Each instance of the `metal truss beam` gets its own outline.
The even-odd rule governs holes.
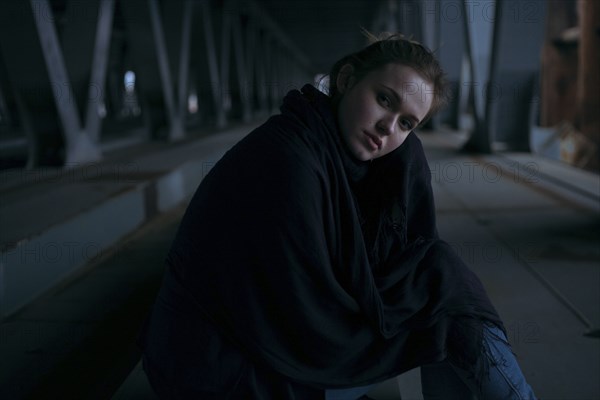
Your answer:
[[[144,107],[164,107],[149,122],[160,124],[165,116],[169,126],[168,139],[175,140],[184,138],[190,80],[192,35],[195,15],[201,19],[200,31],[205,42],[207,67],[217,123],[220,127],[225,125],[227,110],[231,105],[230,89],[232,73],[240,96],[242,120],[250,120],[255,110],[276,109],[288,84],[296,83],[300,76],[312,71],[310,61],[266,13],[258,2],[230,0],[224,2],[181,0],[175,6],[182,6],[181,19],[173,18],[161,8],[174,5],[160,0],[130,0],[120,3],[124,19],[129,29],[129,47],[140,66],[138,78]],[[86,17],[94,16],[96,25],[92,28],[79,18],[76,0],[67,0],[64,27],[57,27],[50,0],[28,0],[27,9],[32,11],[32,23],[35,28],[33,43],[39,42],[39,57],[43,58],[50,86],[60,86],[60,90],[48,90],[55,107],[47,107],[47,101],[36,106],[54,110],[48,120],[53,124],[58,123],[65,139],[66,165],[101,159],[100,142],[102,118],[98,110],[103,106],[116,4],[115,0],[94,0],[85,6]],[[213,28],[214,17],[210,8],[218,4],[223,13],[221,28],[218,47]],[[14,95],[22,119],[32,115],[26,109],[33,96],[21,97]],[[179,24],[180,39],[166,34],[166,18]],[[72,54],[84,46],[72,37],[87,37],[84,42],[92,41],[83,54]],[[37,120],[22,122],[33,129],[38,130]],[[169,57],[175,48],[171,43],[180,40],[176,57]],[[69,36],[61,39],[56,29],[63,29],[62,34]],[[89,70],[82,66],[81,59],[90,64]],[[147,37],[152,37],[152,46],[147,45]],[[199,14],[193,12],[196,5]],[[42,79],[37,87],[46,82]]]
[[[115,0],[100,0],[95,42],[91,69],[89,91],[87,98],[88,100],[85,117],[86,117],[85,129],[93,142],[98,143],[100,138],[101,122],[99,108],[103,106],[104,98],[103,94],[105,86],[108,67],[108,62],[115,3]],[[94,90],[98,92],[94,94],[90,92]]]
[[[56,108],[62,125],[66,143],[66,155],[65,166],[76,164],[95,161],[101,158],[100,150],[92,141],[89,135],[82,130],[76,104],[72,100],[72,95],[62,96],[58,91],[53,90]],[[50,3],[46,0],[31,0],[31,5],[36,27],[49,76],[51,82],[71,88],[70,82],[64,60],[63,54],[54,23],[54,19]]]
[[[236,63],[236,68],[239,85],[239,92],[242,105],[242,119],[246,121],[250,120],[251,114],[251,106],[250,102],[252,97],[251,79],[252,73],[251,58],[251,52],[255,49],[251,49],[249,46],[248,40],[244,40],[242,33],[241,21],[239,17],[233,19],[232,24],[233,40]],[[246,38],[252,34],[246,30]]]
[[[174,95],[174,80],[170,68],[164,29],[158,2],[158,0],[149,0],[148,2],[150,19],[162,88],[169,125],[168,139],[173,141],[180,140],[185,136],[185,121],[188,89],[188,85],[190,50],[193,11],[194,3],[189,0],[184,1],[183,5],[181,27],[181,45],[178,63],[178,80],[177,91]]]
[[[228,77],[229,54],[224,52],[230,50],[224,50],[222,54],[222,70],[220,70],[218,61],[211,15],[211,8],[208,0],[201,3],[202,24],[203,22],[205,43],[207,51],[207,57],[211,90],[213,95],[213,100],[216,113],[216,121],[217,127],[221,127],[225,126],[226,122],[224,107],[222,88],[222,81],[226,81]],[[229,35],[228,16],[224,14],[223,25],[222,39],[223,49],[227,47],[225,43]]]
[[[268,64],[267,62],[265,44],[266,46],[266,36],[264,32],[258,31],[257,34],[257,41],[258,43],[256,51],[256,87],[259,106],[259,110],[266,112],[268,108],[267,91],[267,68]]]

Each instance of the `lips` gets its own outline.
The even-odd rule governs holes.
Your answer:
[[[365,134],[370,140],[376,149],[381,149],[382,144],[382,140],[377,136],[370,133],[366,131],[364,131]]]

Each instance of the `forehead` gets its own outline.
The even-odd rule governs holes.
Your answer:
[[[421,120],[427,113],[433,101],[433,85],[424,78],[412,67],[396,63],[388,63],[379,68],[372,71],[364,78],[367,84],[382,88],[385,87],[394,91],[403,99],[412,104],[411,111]]]
[[[372,82],[398,86],[411,84],[424,85],[429,85],[429,83],[412,67],[396,63],[389,63],[369,72],[365,78],[365,80],[369,80]]]

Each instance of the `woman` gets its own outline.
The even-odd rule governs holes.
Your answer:
[[[437,235],[429,169],[420,141],[412,131],[443,106],[445,89],[442,71],[432,54],[418,43],[391,36],[337,62],[331,70],[329,96],[308,85],[285,96],[280,115],[275,115],[232,148],[204,179],[190,203],[169,254],[164,282],[141,339],[145,369],[152,385],[161,398],[238,399],[358,399],[373,385],[420,365],[425,399],[465,399],[477,392],[484,399],[535,399],[508,347],[502,323],[478,279]]]

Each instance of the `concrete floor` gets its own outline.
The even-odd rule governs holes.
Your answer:
[[[45,178],[11,174],[2,176],[0,214],[3,251],[0,264],[4,318],[0,327],[0,398],[85,398],[150,399],[143,373],[136,366],[139,355],[132,341],[159,284],[164,258],[190,194],[211,165],[252,127],[245,127],[179,145],[148,146],[133,157],[124,152],[111,155],[93,177],[76,171],[65,183],[60,171],[45,171]],[[600,400],[600,338],[584,335],[600,326],[600,181],[597,176],[527,154],[506,154],[490,156],[471,156],[456,152],[462,138],[451,133],[421,134],[430,161],[440,233],[480,277],[509,330],[509,337],[525,375],[541,400]],[[379,400],[398,398],[399,389],[404,400],[421,399],[418,368],[379,388],[371,394]],[[115,174],[116,166],[127,166],[126,172]],[[18,296],[22,284],[26,295]]]

